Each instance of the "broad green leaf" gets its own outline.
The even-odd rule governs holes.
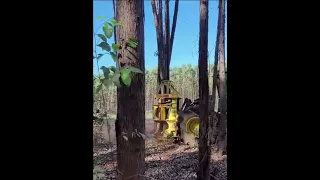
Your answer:
[[[107,36],[108,32],[108,23],[105,23],[103,27],[102,28],[105,36]]]
[[[138,44],[138,41],[130,38],[127,42],[127,45],[132,48],[137,48]]]
[[[113,52],[117,52],[119,50],[120,46],[120,44],[114,44],[113,42],[112,46]]]
[[[113,27],[109,28],[108,27],[110,23],[106,22],[105,21],[103,28],[102,28],[106,37],[109,38],[113,37],[112,36],[113,31]]]
[[[127,66],[129,65],[122,67],[122,69],[126,69],[130,71],[130,72],[139,73],[143,74],[143,72],[139,69],[135,67],[131,66]]]
[[[109,68],[108,68],[104,66],[103,65],[100,69],[102,70],[104,75],[105,79],[108,79],[109,77],[110,72]]]
[[[101,34],[97,34],[97,36],[101,38],[103,41],[107,42],[107,39],[105,35]]]
[[[105,16],[97,16],[97,19],[101,19],[105,18]]]
[[[121,24],[118,22],[113,18],[109,21],[111,22],[113,26],[117,26]]]
[[[114,52],[110,52],[110,54],[112,58],[114,61],[115,63],[117,60],[117,56]]]
[[[111,38],[113,33],[113,28],[111,28],[107,29],[107,30],[106,34],[105,34],[107,38]]]
[[[120,71],[121,75],[121,79],[123,83],[124,84],[128,87],[130,86],[131,82],[130,72],[131,72],[130,70],[126,68],[122,68]]]
[[[112,27],[114,26],[111,24],[112,23],[107,22],[107,24]]]
[[[112,66],[109,67],[111,71],[115,73],[116,71],[116,67]]]
[[[120,72],[117,72],[117,71],[113,74],[112,79],[113,83],[118,87],[120,87],[121,86],[120,81],[119,77],[120,79]]]
[[[96,94],[98,94],[101,90],[102,88],[102,84],[99,84],[96,90]]]
[[[105,50],[109,52],[111,49],[111,48],[109,44],[105,42],[101,42],[98,46],[102,48],[104,50]]]
[[[106,22],[105,21],[103,28],[108,29],[108,27],[110,23]]]
[[[101,57],[105,55],[106,54],[98,54],[97,60],[98,58],[98,61]]]

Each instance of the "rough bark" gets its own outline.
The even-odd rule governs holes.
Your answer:
[[[199,92],[200,98],[199,96],[200,108],[200,127],[199,150],[199,168],[197,174],[197,180],[209,180],[209,161],[211,152],[208,143],[208,97],[209,93],[208,80],[208,0],[200,0],[200,18],[199,51],[199,60],[198,64],[199,72]]]
[[[151,0],[151,4],[154,17],[155,29],[156,27],[157,44],[158,54],[157,52],[158,58],[158,77],[157,79],[159,84],[161,80],[161,79],[165,78],[163,76],[164,69],[163,71],[163,34],[161,26],[162,26],[162,2],[161,4],[159,3],[163,0],[158,0],[158,10],[157,7],[155,0]],[[161,15],[161,19],[160,17]]]
[[[158,49],[158,54],[161,53],[160,62],[158,58],[158,83],[159,85],[161,81],[164,80],[168,79],[166,76],[166,72],[165,59],[166,57],[164,53],[164,36],[163,19],[163,9],[162,0],[158,0],[158,11],[159,29],[159,35],[160,39],[161,49]]]
[[[130,177],[130,180],[140,180],[145,171],[145,144],[144,139],[135,135],[138,132],[145,133],[145,78],[143,74],[134,74],[132,77],[132,81],[130,87],[123,85],[118,89],[118,102],[116,126],[117,144],[117,170],[118,174],[117,179],[125,179]],[[139,68],[144,72],[145,69],[144,64],[144,0],[131,0],[125,1],[121,0],[117,0],[116,3],[118,21],[123,24],[117,28],[117,39],[121,46],[118,52],[118,59],[120,68],[126,65],[130,65]],[[125,45],[129,38],[138,40],[138,48],[131,48]],[[129,139],[126,140],[123,135]]]
[[[169,68],[170,50],[170,26],[169,9],[169,0],[165,0],[165,7],[164,12],[165,10],[164,25],[164,58],[165,56],[164,60],[165,74],[165,80],[169,80]]]
[[[219,13],[218,15],[217,31],[216,42],[214,58],[213,75],[212,94],[212,99],[210,99],[209,106],[209,119],[210,135],[209,133],[210,141],[210,145],[216,144],[215,143],[218,135],[217,122],[219,121],[215,113],[215,108],[217,97],[216,98],[217,91],[217,89],[219,94],[218,83],[218,72],[217,67],[218,69],[219,45],[220,30],[221,22],[221,18],[219,18]]]
[[[227,116],[226,111],[227,109],[226,88],[225,59],[225,0],[219,0],[219,18],[221,18],[220,34],[219,41],[219,91],[220,97],[219,104],[220,112],[219,131],[217,148],[218,150],[218,154],[221,155],[225,152],[226,148],[226,130]]]
[[[175,32],[177,19],[178,11],[179,4],[179,0],[176,0],[175,2],[174,13],[172,27],[170,38],[170,44],[169,59],[169,63],[168,61],[169,66],[170,66],[172,51],[172,50],[174,39]]]

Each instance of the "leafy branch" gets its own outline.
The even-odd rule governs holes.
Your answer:
[[[105,67],[105,66],[99,67],[99,60],[107,54],[111,56],[114,62],[118,62],[118,57],[117,55],[120,48],[120,44],[115,43],[109,44],[108,40],[112,38],[115,27],[121,25],[121,23],[116,21],[113,17],[108,21],[104,22],[102,26],[103,34],[94,34],[94,41],[95,45],[93,58],[96,60],[99,72],[97,77],[94,76],[94,94],[98,94],[102,89],[103,91],[103,86],[107,87],[113,84],[120,88],[121,82],[128,87],[131,85],[132,77],[132,73],[138,73],[142,74],[143,73],[140,69],[128,65],[123,67],[119,69],[114,66]],[[133,48],[137,48],[139,42],[131,38],[126,42],[126,46]],[[96,48],[100,47],[103,53],[97,53]],[[101,41],[98,45],[96,38],[97,36]],[[104,73],[100,74],[100,69]],[[97,18],[103,18],[102,16]]]

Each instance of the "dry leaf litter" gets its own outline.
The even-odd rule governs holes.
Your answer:
[[[169,141],[160,142],[152,141],[146,141],[146,168],[145,177],[146,179],[167,180],[192,180],[196,179],[196,173],[198,165],[198,148],[191,148],[190,146],[181,144],[175,144]],[[104,179],[115,179],[116,175],[116,145],[103,145],[101,146],[96,146],[94,149],[94,164],[101,167],[104,171],[105,177]],[[227,157],[219,158],[215,155],[211,155],[210,164],[210,175],[212,180],[227,180]]]

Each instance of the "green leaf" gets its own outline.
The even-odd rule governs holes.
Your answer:
[[[109,52],[111,49],[111,48],[109,44],[105,42],[101,42],[98,46],[102,48],[104,50],[105,50]]]
[[[97,34],[97,36],[101,38],[103,41],[107,42],[107,39],[105,35],[101,34]]]
[[[129,39],[127,42],[127,45],[132,48],[137,48],[138,44],[138,41],[133,39]]]
[[[112,46],[113,52],[117,52],[119,50],[120,46],[120,44],[114,44],[113,42]]]
[[[105,21],[103,28],[108,29],[108,27],[110,23],[106,22]]]
[[[107,22],[107,24],[112,27],[114,26],[111,24],[112,23]]]
[[[102,84],[99,84],[96,90],[96,94],[98,94],[101,90],[102,88]]]
[[[109,21],[111,22],[113,26],[117,26],[121,24],[118,22],[113,18]]]
[[[108,28],[109,24],[110,23],[105,22],[107,23],[104,23],[103,29],[104,33],[107,38],[111,38],[112,36],[113,30],[112,26],[111,28]]]
[[[97,16],[97,19],[101,19],[105,18],[105,16]]]
[[[123,67],[120,69],[127,69],[131,72],[143,74],[143,72],[139,69],[135,67],[131,66],[127,66],[129,65]]]
[[[100,69],[102,70],[104,75],[105,79],[108,79],[109,77],[110,72],[109,68],[108,68],[104,66],[103,65]]]
[[[115,63],[117,60],[117,56],[114,52],[110,52],[110,54],[112,58],[114,61]]]
[[[111,71],[115,73],[116,71],[116,67],[112,66],[109,67]]]
[[[104,54],[98,54],[97,60],[98,58],[98,60],[104,55],[106,54]]]
[[[125,68],[120,70],[121,75],[121,79],[123,83],[124,84],[128,87],[130,86],[131,82],[130,72],[131,72],[129,69]]]
[[[111,38],[113,33],[113,28],[109,28],[108,30],[107,28],[106,36],[107,38]]]
[[[121,86],[120,81],[119,77],[120,79],[120,72],[118,71],[117,73],[117,71],[113,74],[112,79],[113,83],[118,87],[120,87]]]

